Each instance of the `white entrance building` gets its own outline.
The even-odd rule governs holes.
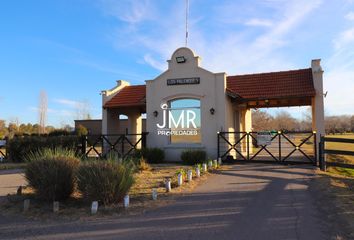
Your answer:
[[[122,80],[117,81],[117,86],[110,90],[102,91],[102,105],[103,109],[102,124],[102,134],[136,133],[148,132],[146,143],[148,147],[157,147],[163,149],[166,155],[166,160],[179,161],[181,151],[188,149],[204,149],[210,158],[217,158],[217,131],[241,131],[248,132],[252,130],[251,108],[294,106],[312,106],[313,131],[316,131],[318,140],[320,134],[324,135],[324,117],[322,69],[320,65],[320,60],[312,60],[311,68],[278,72],[229,76],[225,73],[213,73],[200,67],[200,58],[188,48],[183,47],[176,50],[168,62],[168,69],[153,80],[147,80],[145,85],[131,85],[127,82]],[[122,129],[121,115],[128,117],[124,121],[127,130]],[[146,120],[141,116],[146,113]],[[178,127],[172,121],[179,123]],[[167,113],[171,114],[170,119]],[[190,124],[187,126],[188,119]]]

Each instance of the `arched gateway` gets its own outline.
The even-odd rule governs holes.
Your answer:
[[[122,80],[117,81],[117,86],[110,90],[102,91],[103,116],[102,121],[102,134],[107,135],[127,132],[131,134],[139,134],[143,132],[148,132],[146,143],[147,147],[155,147],[162,148],[166,152],[167,160],[176,161],[180,160],[180,153],[185,149],[204,149],[210,158],[233,156],[234,158],[249,159],[260,150],[267,153],[267,145],[258,149],[254,147],[260,141],[267,139],[267,133],[252,133],[252,123],[251,108],[262,108],[292,106],[312,106],[313,139],[318,142],[320,134],[324,134],[324,117],[322,69],[320,65],[320,60],[312,60],[311,68],[278,72],[230,76],[225,73],[213,73],[200,67],[200,59],[188,48],[183,47],[176,50],[168,62],[168,69],[153,80],[147,80],[145,85],[131,85],[127,82]],[[301,152],[301,147],[307,145],[309,142],[298,143],[291,141],[291,137],[283,133],[272,133],[267,141],[278,141],[278,145],[283,144],[284,139],[289,138],[288,145]],[[124,121],[126,130],[122,132],[122,121],[118,116],[124,114],[129,118]],[[146,113],[146,120],[141,117]]]

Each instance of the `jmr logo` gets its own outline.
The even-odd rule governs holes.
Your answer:
[[[180,128],[184,129],[197,128],[195,121],[196,117],[195,111],[191,110],[184,110],[186,109],[180,110],[180,114],[173,114],[169,108],[168,110],[168,106],[167,104],[163,104],[162,103],[161,108],[163,111],[163,123],[161,124],[156,124],[158,128],[162,129],[169,128],[169,129],[174,128]]]

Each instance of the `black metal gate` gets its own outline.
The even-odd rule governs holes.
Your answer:
[[[316,164],[316,132],[295,132],[275,131],[273,132],[268,132],[269,138],[267,144],[259,143],[259,135],[265,132],[220,132],[217,134],[218,150],[218,157],[224,159],[222,160],[229,159],[247,161],[272,162],[287,163],[305,163]]]
[[[146,147],[146,136],[148,133],[144,132],[140,134],[121,134],[99,135],[88,135],[82,137],[82,142],[80,146],[81,150],[81,154],[87,157],[102,158],[106,158],[110,154],[117,154],[121,158],[125,158],[130,155],[134,153],[136,149],[140,149]]]
[[[3,139],[0,139],[0,162],[7,158],[6,143],[7,145],[7,138]]]

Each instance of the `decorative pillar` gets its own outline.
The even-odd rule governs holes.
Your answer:
[[[319,146],[318,145],[320,141],[320,136],[325,136],[324,111],[323,86],[323,72],[322,68],[320,64],[321,59],[314,59],[316,60],[312,60],[311,67],[312,68],[313,82],[316,93],[315,97],[312,98],[312,130],[316,132],[316,145]],[[319,148],[317,147],[317,161],[318,163],[318,159],[319,153],[318,155]]]
[[[252,131],[252,118],[251,109],[244,109],[239,111],[241,115],[240,118],[240,130],[241,132],[245,132],[247,133]],[[247,154],[247,148],[249,147],[247,141],[247,137],[245,137],[242,141],[242,148],[241,148],[243,153]],[[250,148],[249,151],[252,152],[252,148]],[[244,135],[243,133],[242,135]]]
[[[127,113],[128,119],[128,134],[141,134],[142,132],[142,121],[141,112],[138,110],[140,109],[135,109]],[[130,136],[129,139],[131,140],[132,144],[134,144],[143,136],[141,135]],[[142,144],[141,142],[135,147],[140,148],[141,148]]]

